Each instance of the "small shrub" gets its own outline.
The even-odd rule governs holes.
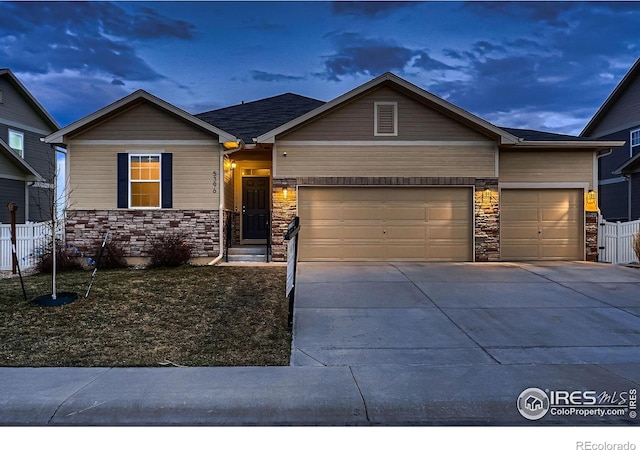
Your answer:
[[[154,239],[151,244],[151,248],[149,252],[151,259],[149,267],[175,267],[186,264],[190,260],[192,252],[192,245],[188,243],[185,233],[175,233],[173,234],[164,234]]]
[[[635,235],[633,239],[633,249],[636,255],[638,261],[640,262],[640,229]]]
[[[125,257],[125,253],[121,241],[116,241],[108,240],[104,247],[99,263],[99,269],[114,269],[127,268],[128,264]],[[92,245],[92,253],[95,257],[88,262],[95,266],[98,262],[98,258],[100,254],[100,250],[102,246],[102,239]]]
[[[56,271],[75,270],[82,269],[82,265],[75,249],[67,248],[63,245],[61,241],[56,240]],[[52,273],[53,266],[52,249],[52,244],[49,244],[46,249],[39,254],[36,266],[36,270],[41,273]]]

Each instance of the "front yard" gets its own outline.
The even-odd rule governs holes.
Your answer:
[[[175,269],[99,270],[88,299],[83,299],[91,276],[89,271],[62,272],[57,277],[58,291],[76,292],[80,296],[74,303],[56,307],[38,307],[24,301],[19,278],[0,279],[0,366],[64,366],[87,367],[110,366],[216,366],[289,365],[290,335],[287,329],[288,306],[285,297],[286,267],[185,267]],[[43,274],[23,278],[29,299],[50,292],[51,276]]]

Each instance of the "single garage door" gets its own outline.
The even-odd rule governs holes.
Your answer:
[[[584,260],[583,231],[584,224],[583,201],[583,191],[578,189],[504,189],[501,192],[501,259],[506,261],[514,260]]]
[[[470,261],[472,257],[472,188],[368,187],[299,187],[298,208],[301,224],[299,258],[305,261],[343,260],[348,261]]]

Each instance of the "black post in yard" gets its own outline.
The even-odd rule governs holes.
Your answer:
[[[16,212],[18,208],[17,204],[13,202],[9,202],[7,206],[10,213],[11,242],[15,256],[16,245],[17,247],[16,226]],[[12,274],[16,275],[16,270],[18,265],[17,262],[17,258],[13,258],[12,263]]]
[[[103,251],[108,239],[108,232],[106,232],[104,238],[103,242],[100,248],[99,253],[96,260],[94,269],[91,278],[88,288],[84,297],[86,300],[88,297],[91,289],[96,276],[101,257],[102,257]]]
[[[8,203],[8,208],[10,212],[11,232],[11,241],[13,258],[12,259],[12,273],[16,274],[16,268],[19,275],[24,300],[27,301],[27,297],[21,272],[18,259],[17,252],[16,217],[16,212],[18,208],[17,204],[13,202]]]
[[[300,228],[300,221],[298,215],[289,223],[287,232],[285,235],[284,239],[288,241],[287,248],[287,270],[286,295],[289,299],[288,306],[288,325],[289,331],[292,331],[293,327],[294,304],[295,298],[297,265],[298,245],[299,247],[298,236]]]

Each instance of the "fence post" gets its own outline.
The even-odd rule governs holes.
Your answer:
[[[615,259],[614,264],[618,264],[620,259],[621,246],[620,237],[620,232],[621,222],[617,221],[615,225],[615,231],[616,247],[616,251],[614,261]]]
[[[12,260],[12,274],[16,275],[17,269],[17,247],[16,224],[16,212],[18,208],[17,204],[13,202],[9,202],[7,206],[10,213],[11,235],[12,252],[14,253]]]

